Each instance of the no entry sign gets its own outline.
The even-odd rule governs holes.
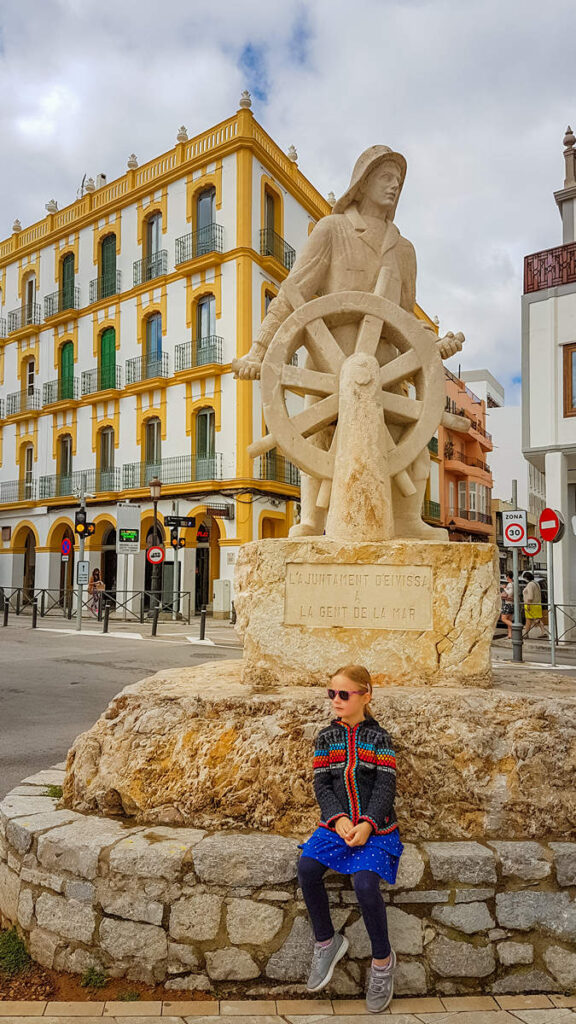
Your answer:
[[[564,520],[560,512],[548,507],[541,512],[539,519],[539,528],[540,534],[543,540],[553,543],[557,542],[562,539],[565,527]]]
[[[147,559],[150,563],[155,564],[159,564],[163,562],[165,558],[165,551],[163,547],[157,546],[153,546],[147,549]]]
[[[525,510],[510,510],[502,512],[502,519],[504,546],[511,547],[523,547],[527,540],[527,514]]]
[[[540,553],[542,549],[542,543],[538,537],[528,537],[526,543],[523,547],[522,550],[525,555],[530,557],[534,557]]]

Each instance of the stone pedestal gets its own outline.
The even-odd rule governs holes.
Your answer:
[[[412,540],[371,543],[342,543],[321,537],[257,541],[240,549],[236,570],[235,598],[237,628],[244,641],[244,680],[257,690],[282,685],[313,685],[326,682],[329,674],[348,662],[365,664],[379,685],[491,687],[490,646],[499,609],[497,548],[493,545],[476,543],[436,543]]]

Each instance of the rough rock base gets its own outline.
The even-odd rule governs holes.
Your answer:
[[[341,543],[323,538],[263,540],[244,545],[239,552],[235,580],[235,604],[238,630],[244,641],[244,680],[258,690],[278,685],[312,685],[326,682],[328,675],[340,666],[352,662],[365,664],[381,683],[399,686],[473,686],[487,688],[491,687],[490,646],[499,609],[497,548],[493,545],[476,543],[434,543],[423,541],[393,541],[385,543]],[[336,625],[287,625],[285,619],[287,564],[337,565],[353,574],[367,565],[430,567],[432,572],[432,627],[421,630],[397,628],[360,628]],[[347,602],[349,607],[362,599],[350,589],[335,585],[331,596],[335,607]]]

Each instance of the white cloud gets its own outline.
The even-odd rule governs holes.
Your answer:
[[[573,97],[573,43],[576,15],[572,0],[485,0],[476,6],[456,0],[337,0],[251,0],[246,5],[229,0],[210,5],[193,0],[121,0],[30,0],[25,4],[3,6],[1,17],[0,87],[4,101],[0,109],[4,177],[0,206],[0,236],[8,234],[15,215],[27,224],[44,215],[44,203],[54,194],[61,207],[72,201],[84,173],[107,172],[109,180],[122,173],[132,150],[144,162],[172,146],[180,123],[196,134],[231,114],[246,83],[262,98],[254,101],[254,114],[283,148],[296,144],[301,169],[323,193],[345,189],[355,159],[368,144],[387,143],[407,154],[409,170],[396,221],[416,247],[419,266],[418,301],[448,329],[461,329],[468,336],[462,366],[486,366],[509,386],[518,372],[523,254],[560,243],[560,223],[551,193],[563,182],[562,137],[566,124],[576,119]]]

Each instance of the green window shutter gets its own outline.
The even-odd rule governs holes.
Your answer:
[[[116,236],[113,234],[109,234],[102,240],[100,253],[101,257],[101,297],[106,298],[116,293]]]
[[[100,341],[100,364],[99,368],[100,374],[100,390],[115,387],[116,379],[116,340],[114,328],[108,328],[102,333]]]
[[[59,399],[69,399],[73,397],[74,359],[74,346],[72,342],[67,342],[62,347],[60,357],[60,364]]]
[[[61,269],[61,282],[62,304],[62,309],[73,308],[74,304],[74,278],[75,272],[74,257],[74,253],[69,253],[63,258]]]

